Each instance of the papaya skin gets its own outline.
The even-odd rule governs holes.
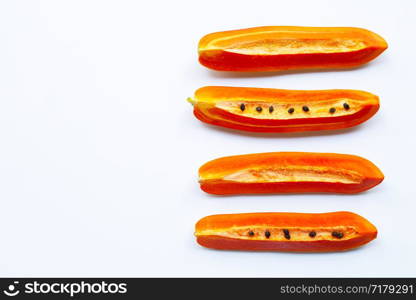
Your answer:
[[[351,212],[340,211],[342,212],[320,213],[253,213],[233,214],[213,215],[205,217],[198,221],[195,227],[195,234],[198,244],[204,247],[220,250],[267,251],[294,252],[330,252],[350,250],[368,243],[377,237],[377,228],[364,218]]]
[[[352,68],[360,66],[374,59],[387,49],[388,45],[382,37],[366,29],[350,27],[310,27],[288,26],[266,26],[212,33],[205,36],[201,39],[198,45],[199,62],[206,67],[219,71],[256,72],[313,69],[329,69]]]
[[[378,96],[364,91],[356,90],[289,90],[265,88],[210,86],[206,86],[197,90],[193,98],[187,100],[192,103],[195,117],[201,121],[208,124],[242,131],[257,132],[280,133],[344,129],[359,125],[371,118],[379,109],[379,100]],[[303,111],[304,107],[308,107],[308,111]]]
[[[358,156],[353,155],[329,153],[287,152],[273,152],[267,153],[250,154],[224,157],[207,162],[199,170],[199,178],[200,188],[207,193],[219,195],[254,194],[314,193],[330,193],[353,194],[365,191],[381,183],[384,179],[383,173],[371,162]]]

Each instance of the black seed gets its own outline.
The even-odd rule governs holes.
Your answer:
[[[332,231],[332,236],[340,239],[345,235],[341,232],[334,231],[333,233]]]
[[[254,232],[253,231],[249,231],[248,235],[249,233],[249,236],[254,236]]]
[[[292,114],[295,110],[293,109],[295,108],[289,108],[288,111],[288,113]]]
[[[271,234],[267,229],[265,232],[265,237],[268,238],[272,235]]]
[[[245,109],[245,104],[241,104],[240,107],[241,111],[244,111]]]
[[[315,231],[311,231],[309,234],[310,237],[313,238],[316,236],[316,232]]]
[[[258,106],[257,108],[256,106],[256,111],[258,112],[262,112],[262,107]]]
[[[334,108],[330,108],[329,112],[332,114],[335,113],[336,109]]]
[[[343,105],[344,109],[349,110],[350,108],[349,104],[345,103]]]
[[[284,235],[285,238],[289,240],[291,238],[290,235],[289,230],[287,229],[283,229]]]
[[[269,111],[271,114],[274,110],[274,107],[272,106],[269,107]]]
[[[307,106],[303,106],[302,109],[304,112],[308,112],[309,111],[309,107]]]

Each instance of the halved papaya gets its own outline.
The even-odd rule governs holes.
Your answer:
[[[223,250],[275,251],[314,252],[327,252],[349,250],[364,245],[377,237],[377,228],[364,218],[351,212],[342,211],[327,213],[253,213],[233,214],[213,215],[205,217],[198,221],[195,227],[195,235],[199,244],[208,248]]]
[[[199,181],[201,189],[207,193],[220,195],[243,194],[286,193],[343,193],[350,194],[362,192],[375,186],[383,181],[385,175],[371,162],[358,156],[344,154],[324,153],[292,152],[273,152],[232,156],[219,158],[206,163],[199,168]]]
[[[199,60],[202,65],[215,70],[224,71],[273,71],[305,69],[350,68],[365,64],[380,55],[387,47],[386,41],[378,35],[366,29],[347,27],[309,27],[287,26],[268,26],[212,33],[205,36],[201,39],[198,46]]]
[[[256,132],[290,132],[313,131],[348,128],[363,123],[374,115],[379,110],[379,100],[377,96],[367,92],[356,90],[288,90],[264,88],[233,87],[217,86],[207,86],[197,90],[193,98],[187,98],[194,105],[194,114],[199,120],[210,124],[233,129]]]

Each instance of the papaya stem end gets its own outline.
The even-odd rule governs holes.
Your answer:
[[[188,96],[187,101],[193,105],[196,103],[195,99],[194,99],[190,97],[189,98]]]

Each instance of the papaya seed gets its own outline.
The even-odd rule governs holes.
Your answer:
[[[283,229],[284,237],[289,240],[290,240],[291,237],[290,236],[289,230],[287,229]]]
[[[345,235],[341,232],[335,231],[334,231],[333,233],[332,231],[332,236],[340,239]]]

